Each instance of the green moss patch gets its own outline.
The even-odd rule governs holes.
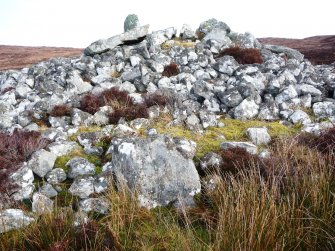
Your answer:
[[[290,136],[295,134],[300,131],[301,126],[297,125],[292,127],[288,127],[278,122],[280,121],[270,122],[256,120],[252,120],[244,121],[233,119],[224,118],[219,121],[224,122],[225,126],[221,128],[215,127],[211,127],[205,130],[203,134],[196,133],[187,129],[186,127],[181,125],[175,126],[167,126],[168,120],[166,119],[158,120],[150,126],[156,129],[158,133],[171,135],[173,137],[182,137],[191,140],[195,141],[197,144],[197,148],[196,157],[200,158],[206,153],[210,151],[218,151],[220,148],[220,143],[226,140],[233,141],[247,141],[246,130],[251,127],[266,127],[272,139],[284,136]]]
[[[100,157],[99,156],[86,154],[83,149],[79,149],[81,150],[75,150],[66,155],[60,156],[56,159],[54,167],[57,168],[61,168],[66,172],[68,171],[68,167],[66,165],[67,162],[71,159],[75,157],[81,157],[86,159],[97,167],[101,167],[102,165],[102,161]]]

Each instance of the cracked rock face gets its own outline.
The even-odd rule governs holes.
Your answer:
[[[112,143],[113,147],[113,160],[110,164],[110,169],[117,177],[119,186],[126,185],[133,191],[139,194],[140,204],[149,208],[176,202],[180,201],[187,201],[199,192],[201,187],[200,183],[200,179],[193,162],[190,158],[193,156],[188,149],[193,146],[181,141],[177,141],[181,151],[171,138],[163,136],[157,136],[146,139],[123,139]]]

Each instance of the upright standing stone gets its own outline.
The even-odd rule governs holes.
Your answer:
[[[133,29],[138,27],[140,26],[138,16],[135,14],[129,14],[126,18],[124,22],[124,32],[126,32]]]

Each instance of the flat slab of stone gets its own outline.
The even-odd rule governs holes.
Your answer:
[[[221,145],[221,149],[224,150],[228,150],[234,148],[240,148],[244,149],[251,154],[257,154],[257,146],[249,142],[237,142],[230,141],[226,142],[222,142]]]
[[[116,46],[124,44],[125,42],[134,41],[146,36],[148,34],[149,26],[150,25],[144,25],[146,26],[137,27],[126,32],[109,38],[107,39],[101,39],[95,42],[94,42],[85,49],[84,53],[91,56],[97,54],[102,53],[106,51],[114,49]]]

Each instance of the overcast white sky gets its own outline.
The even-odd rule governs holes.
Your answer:
[[[300,38],[317,35],[335,35],[335,7],[334,0],[281,0],[277,1],[253,0],[212,0],[203,1],[197,0],[165,0],[161,1],[147,0],[122,0],[116,1],[106,0],[0,0],[0,44],[13,45],[48,46],[85,47],[99,38],[107,38],[122,32],[124,19],[129,14],[134,13],[138,15],[141,24],[150,24],[150,30],[156,30],[174,26],[179,29],[185,23],[190,24],[193,29],[197,28],[202,21],[213,18],[226,22],[232,30],[242,33],[248,31],[258,37],[264,37],[273,36],[277,37]]]

